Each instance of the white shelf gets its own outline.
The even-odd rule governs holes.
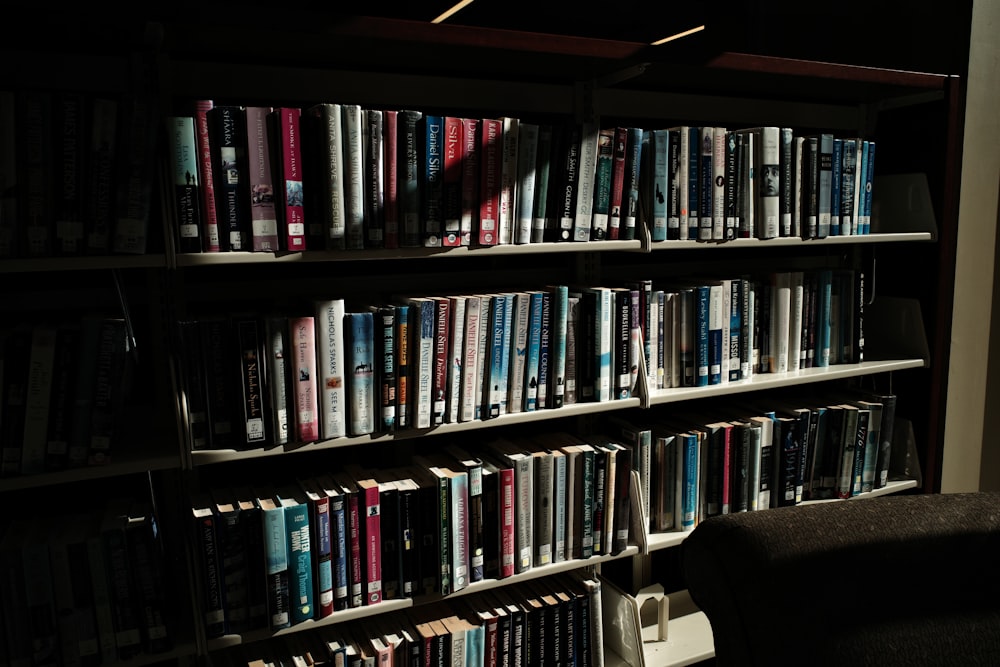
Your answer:
[[[376,434],[338,438],[310,443],[293,443],[289,445],[241,450],[225,449],[192,451],[191,456],[195,466],[231,461],[282,455],[294,452],[308,452],[343,447],[389,443],[437,434],[448,434],[545,420],[594,414],[624,409],[640,407],[640,398],[630,398],[621,400],[568,404],[556,409],[547,409],[503,415],[493,419],[443,424],[427,429],[406,429],[394,434]]]
[[[706,386],[664,389],[651,392],[648,401],[648,406],[714,396],[755,391],[855,377],[906,369],[926,367],[926,362],[922,359],[904,359],[884,361],[869,361],[853,364],[839,364],[826,367],[817,367],[782,373],[769,373],[755,374],[751,379]]]
[[[714,639],[710,623],[704,613],[697,609],[686,590],[667,595],[670,601],[670,613],[666,640],[657,641],[657,625],[646,625],[645,619],[642,630],[644,654],[646,667],[682,667],[713,658],[715,654]]]
[[[849,245],[895,242],[909,242],[932,241],[934,236],[929,232],[905,232],[903,233],[877,233],[861,235],[832,236],[820,239],[805,239],[797,237],[781,237],[769,239],[756,239],[744,238],[722,241],[674,240],[650,242],[651,251],[670,250],[717,249],[740,248],[754,248],[790,246],[810,247],[832,245]]]

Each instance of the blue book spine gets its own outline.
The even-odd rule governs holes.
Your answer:
[[[331,530],[332,565],[334,601],[334,609],[338,611],[348,608],[348,593],[349,589],[348,578],[347,548],[347,518],[344,498],[341,493],[330,498],[330,509],[329,513]]]
[[[688,152],[687,156],[688,162],[687,177],[688,199],[688,234],[686,238],[693,240],[698,238],[700,202],[699,197],[699,165],[701,160],[700,141],[700,127],[690,125],[687,129],[688,135]]]
[[[541,291],[530,292],[527,351],[527,362],[526,373],[524,411],[534,411],[538,409],[538,397],[540,352],[542,329],[542,320],[543,296]]]
[[[709,345],[710,335],[709,331],[710,289],[708,285],[695,286],[694,293],[694,309],[695,319],[694,323],[695,343],[695,386],[707,386],[709,382]]]
[[[832,271],[827,269],[819,270],[818,279],[818,293],[819,298],[818,309],[815,358],[817,367],[829,367],[830,357],[831,313],[832,301]]]
[[[276,506],[263,510],[263,526],[265,553],[265,569],[268,580],[268,600],[269,628],[273,630],[289,627],[291,623],[288,606],[289,600],[289,563],[287,547],[287,534],[285,528],[285,513],[283,508]]]
[[[685,531],[693,530],[697,522],[699,486],[699,449],[697,435],[682,432],[679,436],[683,459],[682,482],[682,515],[681,528]]]
[[[539,354],[536,405],[537,409],[543,409],[549,407],[549,385],[551,374],[554,372],[552,368],[553,362],[553,325],[552,318],[553,296],[551,291],[542,291],[542,306],[540,326]]]
[[[840,138],[834,138],[833,142],[832,161],[831,198],[831,209],[830,236],[837,236],[841,234],[840,227],[841,215],[840,210],[841,194],[842,172],[842,157],[844,140]]]
[[[289,576],[289,594],[292,625],[314,618],[312,560],[308,506],[304,503],[283,501],[286,527]]]
[[[424,118],[424,155],[424,167],[422,175],[423,195],[423,244],[428,247],[437,247],[442,245],[443,214],[443,180],[444,168],[443,145],[443,116],[427,114]]]
[[[513,293],[507,293],[502,297],[505,302],[502,336],[501,362],[499,375],[500,381],[499,393],[500,415],[508,412],[507,406],[508,398],[508,384],[511,361],[510,357],[513,334],[512,324],[515,298]]]
[[[652,216],[650,230],[652,241],[661,241],[667,239],[667,205],[669,188],[668,171],[668,158],[669,136],[668,130],[660,129],[651,131],[651,143],[653,172],[652,177]]]
[[[686,232],[687,220],[687,212],[685,208],[682,212],[681,197],[681,148],[680,131],[675,128],[668,130],[667,165],[668,170],[667,229],[667,240],[677,240],[681,238],[681,227],[684,226]]]
[[[507,300],[504,295],[497,295],[491,299],[490,324],[490,336],[488,346],[488,368],[486,388],[484,395],[486,404],[482,413],[485,417],[492,418],[500,415],[500,396],[501,388],[506,386],[506,380],[504,369],[505,348],[504,335],[505,322],[510,321],[507,312]]]
[[[351,435],[361,435],[373,433],[375,423],[374,351],[374,321],[372,312],[348,313],[346,323],[350,341],[346,351],[350,360],[349,369],[349,427]]]
[[[864,188],[864,203],[863,234],[870,234],[871,230],[872,200],[872,196],[874,176],[875,141],[867,141],[868,147],[868,153],[866,159],[866,164]]]

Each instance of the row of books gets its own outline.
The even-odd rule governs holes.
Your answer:
[[[143,254],[157,248],[162,240],[149,233],[158,140],[162,135],[162,122],[156,98],[139,90],[116,94],[98,94],[64,90],[20,89],[0,91],[0,257],[65,257],[86,255]]]
[[[723,241],[739,238],[769,239],[779,237],[823,238],[830,236],[868,234],[871,230],[872,187],[874,180],[875,141],[859,137],[840,137],[830,133],[795,135],[793,128],[770,126],[738,129],[706,126],[680,126],[643,131],[642,208],[652,241],[675,240]]]
[[[875,141],[826,133],[794,137],[791,128],[765,127],[742,129],[688,126],[657,130],[565,121],[538,123],[517,117],[471,118],[408,110],[369,109],[355,104],[323,103],[303,108],[217,105],[210,100],[197,100],[192,113],[167,118],[177,237],[181,252],[276,251],[418,247],[484,246],[546,242],[633,239],[647,226],[652,241],[680,239],[716,240],[794,236],[808,238],[869,233]]]
[[[172,649],[175,638],[175,603],[167,589],[168,575],[161,536],[149,503],[118,498],[91,515],[75,511],[16,518],[8,524],[0,542],[0,615],[4,642],[0,642],[0,661],[8,665],[89,665],[112,664],[146,655],[162,654]]]
[[[36,474],[78,467],[108,464],[122,439],[122,424],[126,417],[126,402],[135,369],[134,342],[125,319],[112,317],[86,316],[80,319],[55,323],[22,324],[0,329],[0,352],[2,391],[0,410],[0,442],[2,446],[2,477]]]
[[[443,296],[400,296],[391,302],[349,309],[342,298],[318,300],[310,314],[251,317],[211,317],[179,323],[192,449],[247,448],[431,427],[443,424],[489,419],[512,413],[559,408],[569,403],[626,399],[634,394],[639,368],[638,289],[552,285],[535,290]]]
[[[864,358],[863,312],[864,302],[864,273],[850,269],[821,269],[804,271],[776,271],[733,278],[694,278],[658,283],[648,280],[634,284],[640,289],[640,319],[645,318],[640,333],[642,337],[648,390],[712,385],[749,380],[756,374],[793,372],[807,368],[859,362]]]
[[[289,664],[324,664],[360,667],[371,664],[393,667],[422,667],[427,664],[448,667],[512,667],[516,665],[543,665],[572,664],[588,667],[603,664],[603,580],[575,573],[569,573],[463,598],[447,605],[433,604],[321,629],[313,633],[298,633],[228,650],[212,658],[217,664],[235,667]]]
[[[262,628],[274,630],[329,616],[339,610],[377,604],[383,600],[451,594],[481,580],[507,578],[550,563],[622,552],[629,542],[632,512],[633,447],[607,435],[579,438],[567,433],[547,433],[534,438],[496,439],[471,453],[455,443],[446,443],[434,454],[416,455],[412,464],[395,468],[371,469],[348,463],[332,472],[259,488],[217,488],[192,496],[193,540],[201,574],[202,606],[206,635],[211,638]]]
[[[888,482],[896,409],[896,394],[856,391],[840,395],[756,400],[741,404],[730,403],[711,413],[698,413],[630,426],[632,437],[650,443],[650,470],[648,491],[649,532],[690,531],[704,519],[716,515],[781,507],[811,500],[846,499],[884,487]]]

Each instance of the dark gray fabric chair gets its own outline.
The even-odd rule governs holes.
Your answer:
[[[682,544],[681,560],[684,578],[692,598],[712,623],[718,666],[794,666],[1000,665],[1000,493],[963,493],[889,496],[843,502],[831,502],[714,517],[702,522]]]

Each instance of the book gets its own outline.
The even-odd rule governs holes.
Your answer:
[[[403,429],[411,426],[411,383],[412,331],[410,327],[410,308],[408,304],[398,303],[392,305],[395,315],[395,337],[396,389],[396,429]]]
[[[343,184],[345,216],[345,245],[348,250],[358,250],[365,248],[365,130],[362,107],[355,103],[341,104],[343,142],[342,140],[344,173]]]
[[[513,242],[519,244],[531,243],[535,217],[535,191],[537,180],[537,167],[539,143],[539,124],[522,122],[518,123],[517,148],[516,200],[514,207],[514,217]]]
[[[251,250],[249,206],[249,183],[247,171],[247,155],[245,111],[243,107],[231,105],[218,105],[212,107],[207,113],[210,124],[210,144],[214,147],[213,160],[213,176],[216,193],[217,216],[223,246],[232,251],[247,251]]]
[[[481,125],[479,119],[473,118],[462,118],[463,130],[463,148],[460,235],[460,245],[469,247],[472,243],[472,232],[478,225],[479,218],[480,174],[481,170],[480,139]]]
[[[320,420],[317,378],[316,316],[289,317],[289,324],[292,366],[291,370],[293,379],[291,392],[295,407],[295,433],[297,441],[305,443],[314,442],[320,439]]]
[[[637,222],[639,214],[640,186],[642,179],[641,168],[643,157],[642,129],[637,127],[627,127],[626,151],[622,191],[621,229],[619,237],[628,240],[637,238]]]
[[[699,149],[697,186],[698,190],[698,210],[699,216],[697,236],[692,238],[700,240],[711,240],[713,235],[714,179],[715,128],[710,126],[700,126],[698,130],[698,143]]]
[[[593,191],[592,213],[592,224],[589,239],[594,240],[606,240],[609,236],[610,203],[615,154],[615,128],[605,128],[597,129],[597,142]]]
[[[201,230],[201,199],[199,181],[199,172],[196,159],[197,151],[195,128],[195,120],[193,116],[170,116],[166,119],[168,147],[171,160],[172,201],[177,233],[178,251],[183,252],[202,252]],[[78,221],[79,229],[77,233],[64,238],[64,244],[69,244],[68,253],[75,254],[82,251],[83,239],[83,224],[79,211],[67,214]],[[68,219],[65,224],[72,226],[74,222]]]
[[[285,511],[279,499],[268,492],[258,492],[256,501],[262,512],[262,529],[265,560],[268,626],[272,631],[291,626],[292,619],[289,594],[289,574],[288,535],[285,525]]]
[[[358,490],[358,504],[359,532],[362,539],[359,543],[359,555],[362,560],[361,572],[363,585],[364,605],[373,605],[382,601],[381,522],[380,504],[381,496],[378,482],[371,478],[354,480]]]
[[[288,595],[290,614],[290,623],[294,625],[315,618],[314,597],[312,530],[310,524],[310,511],[307,497],[297,485],[289,485],[279,489],[277,497],[284,512],[284,523],[286,534],[286,545],[288,577]]]
[[[349,595],[350,583],[349,544],[349,522],[347,502],[347,490],[330,475],[321,475],[315,484],[321,492],[326,495],[329,501],[329,514],[331,553],[331,575],[332,607],[334,611],[346,610],[350,605]],[[316,542],[319,547],[318,558],[322,556],[323,550],[320,542]],[[321,615],[323,614],[322,597],[321,599]]]
[[[304,206],[311,212],[307,230],[307,249],[345,249],[345,223],[343,129],[341,105],[333,103],[319,103],[304,108],[300,120],[300,127],[302,134],[302,150],[304,165]],[[310,238],[314,244],[310,247]]]
[[[192,539],[198,561],[198,575],[200,595],[199,605],[205,636],[210,639],[223,636],[227,631],[223,563],[218,540],[219,533],[216,528],[217,519],[209,497],[205,494],[196,494],[191,497]]]
[[[270,426],[268,412],[265,408],[265,396],[264,373],[261,363],[263,355],[263,337],[262,322],[256,318],[240,318],[233,324],[238,343],[237,348],[240,378],[239,414],[239,430],[237,431],[240,445],[244,447],[264,446],[270,442]]]
[[[354,436],[374,433],[376,422],[375,418],[377,398],[375,382],[375,341],[374,318],[372,311],[359,312],[345,313],[343,321],[344,336],[345,364],[349,358],[350,372],[347,377],[348,434]]]
[[[427,247],[438,247],[442,245],[443,217],[444,148],[444,116],[425,113],[419,127],[423,142],[421,178],[422,221],[423,227],[423,245]]]
[[[593,225],[594,202],[596,191],[597,164],[598,160],[600,126],[596,121],[585,121],[580,127],[578,175],[575,212],[572,237],[574,241],[590,241]]]
[[[85,227],[86,254],[105,254],[109,252],[111,232],[113,225],[113,203],[114,191],[112,185],[117,169],[117,143],[118,117],[121,110],[120,99],[99,96],[92,99],[90,110],[90,134],[87,147],[87,158],[89,164],[87,180],[90,196],[86,205],[88,218]],[[218,234],[218,226],[212,227],[212,221],[216,220],[213,201],[213,212],[208,211],[209,204],[206,199],[204,214],[207,228],[204,235],[210,251],[214,246],[213,240],[223,241]],[[202,145],[208,123],[207,118],[202,122],[196,103],[196,116],[199,120],[199,145],[201,150],[200,159],[205,168],[211,170],[211,152]],[[203,178],[203,192],[207,192],[209,184],[215,181]]]
[[[655,129],[650,132],[649,143],[651,167],[649,178],[650,185],[651,211],[650,219],[652,223],[649,228],[651,241],[662,241],[672,236],[669,231],[672,221],[668,217],[669,208],[668,203],[671,193],[671,187],[669,167],[669,149],[670,129]]]
[[[279,241],[277,201],[284,198],[276,197],[274,187],[277,181],[273,176],[284,174],[283,168],[277,164],[281,149],[276,136],[269,136],[269,116],[273,111],[272,107],[256,106],[247,106],[244,111],[247,136],[247,172],[250,219],[251,250],[257,252],[277,252],[283,248]]]
[[[480,122],[479,144],[480,174],[478,223],[478,246],[491,246],[499,244],[500,199],[503,155],[503,122],[497,119],[483,118]]]
[[[316,362],[317,366],[316,385],[319,389],[318,416],[322,438],[329,439],[347,435],[347,407],[344,335],[345,302],[341,297],[317,301],[314,305],[314,315]]]
[[[552,123],[544,123],[539,125],[536,157],[534,187],[532,207],[533,215],[530,239],[530,243],[540,243],[546,241],[546,234],[555,227],[553,212],[556,200],[556,186],[554,174],[556,173],[556,150],[558,139],[558,132]]]
[[[712,240],[726,240],[726,205],[727,175],[727,130],[723,127],[714,127],[713,131],[712,198]]]
[[[359,489],[355,481],[344,470],[332,473],[332,480],[343,493],[346,532],[345,539],[347,582],[347,607],[354,608],[365,606],[365,563],[363,543],[364,533],[364,517]]]
[[[315,611],[314,616],[317,620],[331,615],[334,610],[333,537],[330,509],[330,497],[317,478],[307,477],[298,479],[298,484],[308,511],[308,524],[310,528],[309,544],[312,548],[312,568],[311,577],[314,585],[313,596],[315,603]]]
[[[464,135],[465,125],[464,120],[457,116],[446,116],[444,120],[442,194],[442,214],[443,224],[442,245],[446,247],[462,246],[462,235],[463,196],[466,143]]]
[[[382,144],[383,157],[382,162],[383,169],[382,182],[384,190],[383,195],[383,219],[384,229],[383,246],[388,249],[397,249],[400,244],[399,150],[398,145],[399,132],[398,127],[398,111],[393,109],[382,110],[383,121]]]
[[[381,248],[385,246],[385,167],[383,162],[385,158],[384,139],[384,112],[379,109],[362,109],[363,165],[364,218],[363,222],[364,240],[364,248]]]
[[[434,371],[435,363],[434,349],[435,345],[435,303],[432,299],[417,297],[409,300],[410,309],[413,316],[413,373],[414,385],[412,426],[416,428],[429,428],[432,424]]]
[[[292,363],[292,345],[290,336],[288,319],[283,316],[267,316],[264,321],[265,349],[265,374],[267,378],[267,390],[273,434],[274,444],[282,445],[289,443],[290,429],[294,432],[296,423],[291,401],[294,388],[291,381]]]
[[[471,454],[455,444],[450,444],[445,447],[447,452],[455,461],[457,470],[466,472],[467,478],[467,526],[467,546],[469,565],[469,583],[480,581],[485,577],[486,550],[486,530],[496,530],[496,524],[486,524],[486,491],[484,483],[484,460]],[[495,498],[490,502],[495,502]]]
[[[423,112],[418,110],[404,109],[397,112],[399,180],[399,216],[401,223],[401,247],[418,247],[422,244],[420,169],[419,160],[422,150],[419,142],[420,138],[418,126],[422,119]]]
[[[779,185],[780,199],[780,216],[779,236],[792,236],[792,224],[795,196],[795,139],[793,129],[788,127],[781,127],[780,132],[780,181]]]
[[[520,130],[520,117],[504,116],[499,119],[501,124],[501,159],[499,177],[499,205],[498,228],[497,232],[498,244],[513,244],[515,235],[519,159],[518,155]]]
[[[397,425],[397,385],[396,334],[397,336],[396,307],[386,304],[369,306],[373,321],[373,334],[374,346],[373,357],[376,371],[375,380],[375,430],[384,433],[394,433]]]
[[[197,163],[202,229],[200,236],[203,242],[201,250],[205,252],[218,252],[222,250],[216,204],[215,183],[212,162],[212,148],[210,137],[208,110],[214,106],[212,99],[198,99],[193,104],[193,114],[195,122],[195,135],[197,154]],[[100,155],[100,149],[95,150],[94,144],[101,145],[98,139],[103,133],[95,129],[101,127],[103,121],[116,107],[112,100],[95,100],[92,104],[92,130],[89,149],[92,171],[99,172],[94,166],[101,163],[100,159],[95,159],[95,155]]]
[[[451,379],[454,360],[452,345],[453,324],[452,319],[452,298],[439,296],[432,297],[434,312],[433,356],[433,366],[431,420],[433,425],[444,424],[448,417],[448,401],[451,388]]]

